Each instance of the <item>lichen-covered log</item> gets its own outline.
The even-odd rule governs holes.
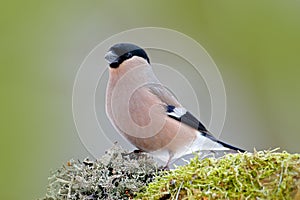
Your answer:
[[[157,167],[155,161],[145,153],[130,153],[117,145],[115,145],[107,151],[103,157],[98,160],[94,161],[86,159],[82,162],[73,160],[69,161],[59,169],[52,172],[49,178],[49,184],[47,188],[47,193],[43,200],[80,199],[88,200],[107,199],[109,200],[114,199],[131,199],[134,195],[134,193],[139,191],[144,186],[153,180],[155,174],[157,174]]]
[[[188,164],[169,171],[161,171],[157,169],[157,165],[153,159],[144,153],[140,154],[130,153],[119,146],[115,145],[100,159],[95,161],[91,161],[87,159],[81,162],[72,160],[68,162],[61,168],[53,172],[49,178],[49,183],[46,196],[42,200],[75,199],[95,200],[100,199],[141,199],[145,200],[156,199],[198,199],[202,200],[215,199],[274,199],[278,200],[283,199],[300,199],[300,154],[290,154],[286,152],[264,151],[249,153],[228,154],[220,158],[207,158],[200,160],[197,156]]]
[[[300,154],[290,154],[286,152],[281,153],[266,151],[250,153],[229,154],[219,159],[211,158],[200,160],[196,157],[189,164],[167,172],[163,175],[158,177],[136,196],[137,199],[201,199],[205,200],[210,199],[274,199],[278,200],[283,199],[300,199]]]

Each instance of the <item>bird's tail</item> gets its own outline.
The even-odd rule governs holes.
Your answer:
[[[200,149],[198,150],[232,150],[240,152],[245,152],[245,150],[239,148],[226,143],[221,141],[216,138],[210,133],[207,131],[201,131],[203,132],[198,132],[200,133],[195,141],[194,146],[195,147]]]
[[[243,153],[244,152],[246,151],[244,150],[239,148],[231,145],[223,142],[219,140],[214,141],[216,142],[227,148],[228,148],[232,150],[238,151]]]

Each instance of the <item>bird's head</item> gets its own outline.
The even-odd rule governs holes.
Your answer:
[[[136,62],[142,64],[150,64],[150,62],[149,58],[144,50],[138,46],[130,43],[120,43],[113,45],[108,51],[105,56],[105,59],[108,63],[111,68],[118,68],[123,62],[128,61]]]

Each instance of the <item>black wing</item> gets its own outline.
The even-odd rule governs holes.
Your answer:
[[[176,108],[175,106],[171,105],[167,105],[166,108],[167,115],[172,118],[189,126],[196,129],[204,136],[230,149],[242,152],[246,151],[236,147],[235,147],[229,144],[225,143],[221,141],[216,138],[211,134],[209,132],[201,122],[189,112],[186,109],[182,108]]]
[[[175,106],[171,105],[167,105],[166,107],[167,115],[172,118],[185,124],[202,132],[202,131],[207,132],[207,130],[203,124],[195,117],[189,112],[186,109],[182,108],[176,108]]]

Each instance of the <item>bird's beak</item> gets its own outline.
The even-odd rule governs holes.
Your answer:
[[[105,55],[105,60],[109,63],[107,64],[111,64],[115,62],[116,62],[119,56],[112,51],[108,51]]]

